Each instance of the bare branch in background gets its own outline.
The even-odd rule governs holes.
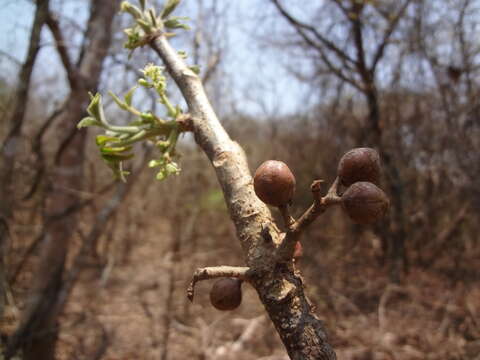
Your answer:
[[[30,36],[29,46],[26,59],[20,70],[16,91],[13,97],[14,101],[14,106],[10,117],[4,120],[8,130],[6,138],[3,141],[1,148],[0,179],[0,192],[2,199],[0,203],[0,216],[1,220],[0,227],[0,317],[3,316],[5,293],[4,287],[6,283],[4,263],[6,244],[8,233],[8,225],[13,214],[13,209],[15,205],[14,192],[13,172],[18,150],[21,140],[21,134],[26,112],[26,105],[28,101],[31,76],[40,46],[40,39],[42,27],[46,20],[48,14],[49,0],[38,0]]]
[[[46,22],[55,40],[57,51],[59,55],[61,60],[69,82],[71,89],[75,89],[80,85],[78,77],[77,70],[74,66],[68,53],[68,47],[61,30],[59,24],[57,17],[53,13],[49,12]]]
[[[107,54],[111,39],[111,26],[116,9],[116,2],[92,2],[87,32],[88,38],[81,62],[75,72],[79,74],[75,81],[79,81],[72,89],[65,103],[65,109],[57,126],[58,131],[67,135],[68,147],[64,139],[61,149],[57,154],[53,174],[56,189],[50,195],[47,211],[47,217],[61,213],[62,209],[74,207],[78,200],[76,196],[64,191],[63,189],[81,189],[83,169],[83,157],[85,141],[85,132],[69,137],[78,122],[82,117],[88,98],[87,90],[95,90],[99,81],[103,61]],[[70,216],[58,221],[53,221],[48,224],[42,251],[40,266],[35,275],[34,285],[28,305],[22,316],[19,326],[9,340],[5,357],[10,359],[22,347],[25,359],[35,359],[41,352],[45,359],[53,359],[57,338],[57,324],[60,307],[58,300],[61,295],[64,268],[69,246],[69,240],[75,228],[76,222],[75,216]],[[67,56],[62,36],[57,32],[57,50],[63,54],[63,60],[67,66],[72,66]],[[74,77],[71,69],[66,69]],[[51,23],[56,32],[55,23]]]

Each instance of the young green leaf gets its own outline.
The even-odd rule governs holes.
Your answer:
[[[128,160],[134,157],[134,154],[121,154],[118,153],[114,154],[103,154],[101,155],[103,159],[109,162],[115,162]]]
[[[137,19],[137,24],[144,30],[146,34],[150,34],[151,33],[153,29],[152,28],[152,24],[149,23],[149,22],[142,19]]]
[[[142,18],[142,11],[138,8],[127,1],[123,1],[121,4],[120,10],[123,12],[127,12],[129,13],[136,19]]]
[[[164,179],[165,179],[166,175],[164,171],[165,170],[163,170],[159,171],[156,175],[156,179],[160,181]]]
[[[121,109],[126,110],[128,109],[128,105],[123,102],[118,96],[116,96],[113,92],[109,91],[108,94],[112,97],[115,102]]]
[[[87,113],[99,121],[100,121],[100,116],[101,116],[100,112],[101,104],[101,95],[97,92],[92,98],[91,96],[91,101],[88,107],[87,108]]]
[[[164,8],[161,13],[161,18],[164,19],[166,18],[173,12],[180,2],[180,0],[168,0]]]
[[[166,165],[165,170],[168,175],[178,175],[180,171],[180,170],[175,162],[171,162]]]
[[[174,18],[173,18],[166,20],[164,23],[165,27],[172,29],[183,28],[181,29],[189,30],[190,28],[188,25],[181,23],[178,19]]]
[[[142,78],[138,80],[138,84],[147,88],[149,88],[153,87],[153,84],[149,83],[148,81]]]
[[[199,73],[200,75],[200,69],[199,65],[193,65],[188,68],[194,72],[194,73],[198,75]]]
[[[108,142],[117,142],[121,140],[116,137],[112,136],[101,135],[97,135],[96,138],[96,142],[97,146],[102,146]]]
[[[101,126],[102,124],[92,117],[85,117],[77,124],[77,128],[80,129],[84,127],[95,126]]]
[[[141,119],[148,123],[152,123],[155,119],[155,116],[151,113],[149,112],[147,113],[144,112],[140,114]]]
[[[155,11],[153,8],[150,8],[148,14],[149,12],[150,19],[152,24],[156,29],[158,25],[157,22]]]
[[[137,86],[134,86],[126,93],[124,97],[125,103],[129,106],[131,106],[132,102],[132,98],[134,93],[137,88]]]
[[[165,164],[165,160],[163,159],[154,159],[149,161],[148,166],[150,168],[161,166],[163,166]]]
[[[102,154],[112,154],[117,155],[115,154],[122,155],[124,154],[119,154],[119,153],[130,150],[133,147],[131,146],[116,147],[112,147],[104,146],[106,147],[102,147],[100,150]]]

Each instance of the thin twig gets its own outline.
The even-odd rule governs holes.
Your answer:
[[[313,203],[294,224],[291,225],[285,237],[277,250],[277,257],[280,261],[292,259],[295,247],[295,244],[301,234],[317,217],[325,212],[327,208],[333,205],[337,205],[341,202],[341,198],[337,195],[339,184],[339,180],[337,177],[324,197],[320,197],[320,191],[323,180],[316,180],[312,183],[311,188],[312,194],[314,199]]]
[[[193,301],[195,284],[199,281],[217,278],[224,277],[232,277],[244,280],[248,280],[248,274],[247,274],[250,269],[249,267],[220,266],[212,267],[198,268],[195,272],[193,276],[192,280],[187,290],[187,296],[190,301]]]
[[[284,224],[289,231],[291,231],[292,227],[296,221],[291,215],[289,209],[289,205],[287,204],[283,205],[278,207],[278,208],[282,216],[282,217]]]
[[[339,204],[341,202],[341,198],[337,195],[339,184],[339,179],[337,178],[333,183],[324,197],[320,197],[320,189],[323,182],[322,180],[316,180],[312,183],[311,188],[312,193],[314,198],[314,201],[310,208],[304,213],[292,227],[292,232],[297,233],[301,232],[309,225],[330,206]]]

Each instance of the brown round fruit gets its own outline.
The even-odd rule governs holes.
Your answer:
[[[385,193],[373,183],[367,182],[356,182],[349,187],[342,196],[342,205],[348,215],[355,223],[362,224],[370,224],[378,220],[384,216],[389,206],[389,201]]]
[[[380,158],[378,152],[371,148],[354,148],[342,156],[339,163],[337,173],[338,176],[342,185],[347,186],[360,181],[367,181],[378,185],[380,178]]]
[[[293,197],[295,190],[295,177],[285,163],[277,160],[269,160],[260,165],[254,175],[254,189],[257,196],[265,203],[274,206],[279,206],[286,205]]]
[[[210,292],[210,299],[211,303],[216,309],[224,311],[229,310],[233,310],[239,306],[241,302],[242,298],[242,294],[241,287],[242,281],[238,279],[234,278],[222,278],[214,283]]]

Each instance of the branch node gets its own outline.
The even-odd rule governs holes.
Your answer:
[[[311,185],[311,192],[315,195],[316,195],[320,192],[322,185],[324,182],[324,180],[314,180]]]
[[[329,189],[327,193],[323,198],[320,194],[321,187],[324,181],[322,180],[314,180],[311,186],[311,189],[314,200],[312,205],[308,208],[298,220],[288,227],[288,232],[277,250],[277,257],[279,261],[283,261],[292,259],[295,247],[295,243],[298,239],[302,231],[303,231],[320,215],[325,212],[329,206],[339,204],[342,198],[337,195],[339,184],[339,180],[337,177]]]
[[[193,131],[193,118],[190,113],[184,113],[186,114],[181,114],[177,116],[176,120],[179,126],[181,132],[188,132]]]
[[[279,210],[282,216],[283,221],[286,228],[290,231],[296,220],[291,216],[289,209],[289,205],[287,204],[286,204],[278,207]]]

